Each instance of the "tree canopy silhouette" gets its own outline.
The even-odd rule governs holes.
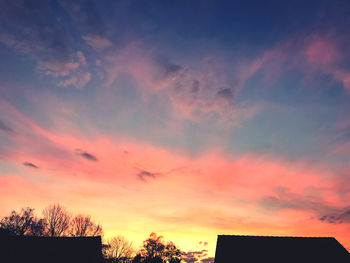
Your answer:
[[[101,225],[96,223],[87,215],[77,215],[71,221],[71,216],[64,207],[58,204],[53,204],[43,210],[44,218],[37,218],[34,214],[34,208],[28,207],[22,208],[20,212],[12,211],[11,214],[0,219],[0,229],[11,235],[21,236],[25,235],[36,236],[52,236],[56,237],[61,236],[72,236],[76,237],[97,236],[103,236],[103,230]]]
[[[71,216],[70,215],[66,210],[65,208],[58,204],[54,204],[44,209],[43,213],[45,222],[47,226],[48,235],[58,237],[56,236],[61,236],[67,233],[70,225],[70,220]]]
[[[34,215],[34,209],[29,207],[25,207],[27,208],[22,208],[20,212],[12,211],[10,215],[2,218],[0,222],[0,227],[5,230],[9,233],[13,235],[17,235],[21,236],[26,235],[32,235],[43,236],[45,229],[45,222],[41,219],[37,219]]]
[[[163,236],[159,236],[155,233],[151,233],[148,239],[143,242],[143,246],[140,251],[140,255],[143,260],[142,262],[149,263],[177,263],[181,262],[182,258],[182,254],[181,250],[177,248],[173,242],[164,243]]]

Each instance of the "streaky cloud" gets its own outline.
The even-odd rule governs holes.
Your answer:
[[[37,169],[40,168],[38,166],[31,162],[24,162],[23,165],[29,167]]]
[[[76,149],[76,153],[80,156],[90,161],[94,161],[97,162],[98,160],[98,158],[94,155],[85,151],[79,150],[81,149]]]
[[[333,224],[350,223],[350,207],[347,207],[341,210],[337,213],[325,215],[321,217],[320,218],[321,221],[324,221]]]
[[[1,130],[7,133],[13,134],[14,132],[14,130],[8,126],[1,120],[0,121],[0,130]]]
[[[145,170],[141,170],[137,175],[139,179],[145,182],[147,182],[147,179],[152,178],[152,179],[156,178],[156,174]]]

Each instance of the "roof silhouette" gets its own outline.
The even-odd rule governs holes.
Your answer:
[[[2,235],[0,238],[0,244],[2,248],[0,254],[0,262],[23,263],[23,262],[48,263],[46,262],[55,263],[63,263],[61,262],[70,263],[99,263],[102,261],[101,242],[101,237],[44,237],[22,236],[14,236]]]
[[[238,262],[251,263],[262,263],[266,262],[273,263],[327,263],[331,262],[342,263],[350,263],[350,254],[334,237],[286,237],[264,236],[248,236],[226,235],[219,235],[218,237],[215,258],[215,263],[234,263]]]

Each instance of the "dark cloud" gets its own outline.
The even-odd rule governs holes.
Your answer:
[[[345,208],[329,206],[319,197],[304,195],[299,195],[291,193],[287,188],[276,188],[276,196],[266,196],[262,198],[258,201],[258,205],[267,210],[273,210],[277,211],[287,209],[291,209],[309,211],[313,211],[318,215],[318,219],[325,222],[335,224],[346,223],[350,223],[350,207]]]
[[[148,178],[154,178],[152,179],[156,178],[156,174],[145,170],[141,170],[137,175],[139,179],[146,182]]]
[[[170,59],[164,56],[156,56],[155,59],[156,65],[159,67],[162,77],[167,77],[172,76],[181,70],[183,68],[179,65],[175,64],[174,63],[170,61]]]
[[[36,165],[30,162],[24,162],[23,165],[29,167],[38,169],[39,167]]]
[[[79,150],[81,149],[76,149],[77,154],[86,159],[90,161],[98,161],[97,157],[92,154],[89,153],[85,151]]]
[[[200,262],[199,261],[199,259],[205,255],[206,255],[208,251],[206,250],[201,250],[199,251],[194,251],[184,252],[182,255],[183,260],[188,263]]]
[[[198,259],[190,252],[186,252],[188,253],[184,253],[182,257],[184,262],[189,263],[193,263],[197,262]]]
[[[219,90],[216,94],[217,97],[223,99],[230,101],[234,98],[234,95],[231,88],[227,88]]]
[[[319,220],[334,224],[346,223],[350,223],[350,207],[346,207],[348,208],[343,209],[337,213],[326,215],[325,215],[319,218],[321,219]]]
[[[5,123],[0,120],[0,130],[1,130],[8,133],[14,133],[14,132],[11,128],[6,125],[5,124]]]
[[[208,257],[200,260],[202,261],[200,262],[205,263],[214,263],[214,259],[216,258],[213,257]]]
[[[263,207],[264,209],[273,210],[293,209],[304,210],[308,210],[321,211],[325,209],[329,209],[329,207],[323,204],[321,199],[317,196],[307,195],[298,195],[290,192],[288,188],[283,187],[279,187],[275,189],[275,196],[265,196],[261,198],[258,202],[259,206]]]
[[[208,263],[212,263],[214,262],[214,258],[212,257],[208,257],[208,250],[198,250],[200,251],[195,251],[183,252],[182,257],[184,262],[189,263],[198,263],[203,262]]]
[[[300,208],[306,204],[303,203],[299,204],[299,202],[295,200],[284,200],[278,197],[274,196],[263,196],[259,201],[259,205],[267,209],[279,210],[286,209],[296,208]]]
[[[174,107],[179,107],[181,113],[185,114],[186,117],[197,119],[201,118],[217,116],[225,118],[232,118],[232,114],[235,107],[233,100],[237,89],[228,87],[234,87],[234,82],[228,72],[220,66],[218,62],[214,59],[208,59],[201,62],[201,65],[198,69],[194,70],[187,66],[174,64],[170,59],[161,56],[155,60],[158,68],[158,79],[169,78],[167,84]]]

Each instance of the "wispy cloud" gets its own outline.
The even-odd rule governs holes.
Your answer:
[[[6,125],[5,124],[4,122],[0,120],[0,130],[1,130],[7,133],[12,134],[14,133],[13,129],[12,129]]]
[[[98,160],[96,156],[92,154],[82,150],[78,149],[76,149],[76,153],[82,157],[90,161],[94,161],[97,162]]]
[[[347,207],[343,209],[339,209],[339,211],[335,213],[331,214],[324,215],[320,217],[320,220],[323,221],[334,224],[346,223],[350,223],[350,207]]]
[[[277,211],[286,210],[304,211],[308,211],[312,212],[316,214],[320,221],[336,224],[345,223],[350,223],[350,211],[349,207],[343,208],[336,205],[330,203],[318,196],[316,196],[301,194],[300,195],[291,193],[287,188],[278,188],[275,193],[275,196],[266,196],[259,200],[259,205],[263,207],[266,211],[271,210]]]
[[[39,167],[36,165],[30,162],[24,162],[23,165],[29,167],[38,169]]]
[[[152,179],[156,178],[156,174],[145,170],[142,170],[138,173],[137,174],[138,178],[143,181],[146,182],[147,182],[148,179]]]
[[[214,261],[214,257],[208,257],[208,250],[203,249],[205,250],[194,251],[184,252],[182,256],[183,256],[183,258],[184,262],[189,263],[201,263],[199,262],[206,263],[213,263]]]
[[[317,35],[310,40],[306,48],[305,54],[308,62],[316,68],[328,74],[332,75],[334,79],[341,82],[346,90],[350,91],[350,71],[345,68],[343,61],[350,56],[340,50],[337,39],[322,35]]]
[[[59,79],[59,85],[64,86],[73,86],[79,88],[84,87],[90,80],[90,74],[85,67],[87,65],[81,60],[82,56],[82,51],[75,51],[70,45],[72,38],[59,21],[58,23],[57,15],[52,9],[52,7],[48,1],[41,0],[29,6],[25,1],[20,0],[16,1],[5,1],[6,3],[2,3],[2,7],[0,13],[2,18],[3,24],[0,31],[0,42],[12,49],[18,52],[26,54],[36,62],[38,71]],[[41,27],[43,23],[50,25],[48,28]],[[60,78],[67,78],[67,80],[62,79]]]
[[[253,69],[250,70],[249,74],[228,70],[221,65],[220,58],[214,57],[206,57],[202,59],[198,68],[194,69],[187,65],[177,63],[167,56],[160,54],[147,45],[136,43],[132,43],[121,49],[114,50],[105,54],[103,63],[106,73],[105,86],[113,86],[116,79],[121,75],[126,74],[133,77],[137,83],[143,98],[147,99],[152,96],[157,92],[161,91],[163,101],[170,101],[173,113],[183,118],[198,122],[212,116],[218,116],[221,120],[237,121],[251,117],[243,113],[249,106],[239,102],[235,101],[235,95],[244,85],[246,81],[258,71],[262,64],[255,65]]]
[[[107,38],[108,30],[103,18],[95,7],[94,1],[79,1],[73,2],[65,0],[60,0],[59,2],[65,9],[70,15],[72,19],[75,23],[82,36],[82,39],[87,42],[87,44],[94,48],[95,50],[99,51],[112,45],[111,41]]]
[[[96,35],[86,35],[82,37],[90,46],[97,50],[101,50],[108,47],[112,46],[112,45],[111,41],[106,38]]]

